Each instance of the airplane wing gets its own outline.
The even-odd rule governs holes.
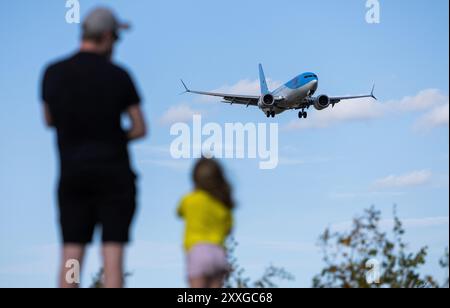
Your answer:
[[[221,93],[208,92],[200,91],[194,91],[189,89],[186,85],[182,79],[181,81],[186,91],[186,93],[190,93],[202,95],[206,96],[221,97],[224,101],[222,102],[226,103],[242,105],[251,106],[258,106],[258,103],[260,99],[260,96],[240,95]]]
[[[375,84],[373,87],[370,95],[366,95],[350,96],[334,97],[330,97],[330,101],[333,106],[342,101],[343,100],[347,100],[363,98],[372,98],[376,100],[378,99],[374,96]]]

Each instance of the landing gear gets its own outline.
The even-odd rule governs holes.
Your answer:
[[[298,116],[301,120],[302,118],[306,119],[308,117],[308,113],[307,112],[303,110],[304,111],[300,111],[298,115]]]
[[[276,113],[274,112],[276,111],[267,111],[266,115],[267,117],[268,118],[273,117],[271,118],[275,118]]]

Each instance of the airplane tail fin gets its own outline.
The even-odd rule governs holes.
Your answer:
[[[265,95],[270,93],[265,76],[263,68],[263,67],[260,63],[259,67],[260,83],[261,95]]]

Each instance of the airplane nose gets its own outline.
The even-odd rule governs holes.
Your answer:
[[[312,81],[311,82],[311,88],[315,91],[317,90],[318,86],[318,80],[316,79]]]

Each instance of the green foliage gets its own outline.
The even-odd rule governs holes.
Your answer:
[[[238,260],[235,255],[236,247],[237,249],[238,243],[234,239],[230,239],[227,244],[228,260],[231,266],[231,271],[225,283],[225,288],[277,288],[278,286],[275,280],[284,281],[292,281],[295,279],[293,275],[288,272],[283,268],[272,266],[267,267],[264,273],[259,279],[252,281],[253,280],[245,275],[245,271],[239,264]]]
[[[443,269],[446,269],[447,274],[447,278],[445,284],[444,282],[443,288],[449,288],[449,251],[447,247],[445,254],[443,258],[441,259],[440,264]]]
[[[381,212],[372,207],[354,219],[350,231],[333,232],[328,228],[320,237],[319,244],[323,252],[323,260],[326,266],[313,280],[313,287],[318,288],[435,288],[440,286],[433,277],[427,276],[423,277],[420,273],[420,268],[426,263],[427,247],[423,247],[416,252],[408,251],[408,245],[403,241],[405,231],[394,207],[394,221],[392,232],[388,233],[381,230]],[[278,288],[276,281],[294,281],[295,277],[283,268],[268,266],[262,276],[258,280],[253,280],[245,275],[245,269],[240,266],[235,254],[238,243],[231,238],[227,244],[229,262],[232,269],[225,283],[225,288]],[[368,260],[378,260],[381,276],[380,283],[369,284],[366,276],[369,270],[367,264]],[[448,288],[449,284],[448,272],[449,268],[449,251],[447,247],[444,257],[440,261],[441,267],[447,271],[447,281],[441,287]],[[94,276],[91,288],[103,288],[103,268]],[[127,273],[123,279],[127,279],[131,274]]]
[[[325,266],[321,273],[314,277],[313,286],[317,288],[413,288],[438,287],[438,283],[430,276],[423,277],[418,270],[426,263],[427,251],[427,246],[416,252],[408,251],[408,247],[403,238],[405,231],[394,207],[394,224],[391,236],[381,230],[381,212],[372,207],[354,219],[351,230],[346,232],[333,232],[328,228],[320,238],[319,244],[323,252],[323,259]],[[369,260],[376,260],[379,266],[381,278],[379,283],[368,284],[366,276],[371,268],[367,266]],[[441,262],[448,266],[448,252],[447,259]]]
[[[100,289],[104,288],[104,282],[103,284],[104,276],[104,270],[102,267],[99,271],[93,278],[90,288],[96,289]],[[124,285],[127,279],[133,275],[130,273],[125,273],[123,278],[124,280]]]
[[[90,288],[95,289],[99,289],[103,288],[103,281],[104,271],[102,267],[97,274],[93,277],[93,280],[91,285]]]

